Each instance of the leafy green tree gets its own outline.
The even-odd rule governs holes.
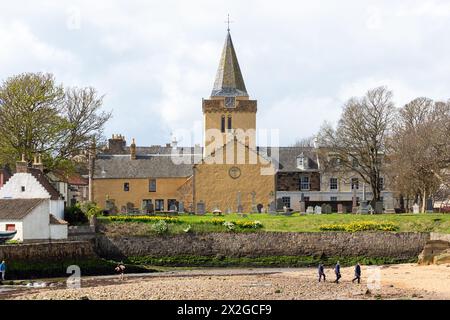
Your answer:
[[[101,111],[103,96],[99,96],[94,88],[64,88],[61,84],[57,84],[52,74],[34,73],[23,73],[6,79],[0,87],[0,163],[8,164],[14,167],[16,161],[24,153],[27,160],[31,161],[36,153],[42,154],[42,158],[46,168],[50,170],[57,168],[68,170],[72,167],[72,157],[89,148],[93,140],[101,141],[104,125],[111,118],[111,113]]]

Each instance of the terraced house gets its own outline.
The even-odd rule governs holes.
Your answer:
[[[324,171],[320,164],[317,147],[259,147],[255,146],[257,123],[257,100],[250,99],[245,85],[231,37],[228,31],[210,98],[201,100],[204,119],[204,142],[202,147],[181,147],[174,141],[164,146],[141,147],[136,145],[134,138],[128,146],[124,136],[117,134],[111,137],[106,148],[99,151],[93,159],[90,185],[91,199],[107,210],[114,212],[186,211],[200,213],[218,210],[225,212],[253,212],[272,211],[285,207],[300,211],[300,200],[312,206],[330,203],[336,212],[338,203],[351,208],[358,197],[370,199],[370,190],[362,187],[362,183],[356,175],[350,172],[334,175]],[[392,193],[386,191],[384,197],[385,207],[393,207]],[[174,161],[173,155],[182,154],[184,161]]]

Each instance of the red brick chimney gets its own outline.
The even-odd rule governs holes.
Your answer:
[[[22,156],[21,160],[16,162],[16,172],[19,173],[24,173],[28,172],[28,163],[25,159],[25,154],[22,154]]]

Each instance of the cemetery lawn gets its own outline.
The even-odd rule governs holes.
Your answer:
[[[245,217],[235,214],[230,214],[219,216],[211,214],[201,215],[182,215],[174,216],[178,221],[178,223],[169,223],[169,233],[183,233],[188,227],[193,232],[226,232],[227,230],[221,223],[217,224],[207,223],[213,220],[221,219],[227,221],[246,221],[250,222],[257,221],[261,222],[264,227],[260,229],[244,228],[236,228],[234,232],[262,232],[266,231],[275,232],[321,232],[320,225],[339,224],[346,224],[356,222],[371,222],[382,223],[389,222],[398,226],[398,232],[431,232],[450,233],[450,214],[392,214],[370,215],[339,214],[305,215],[295,213],[290,216],[281,215],[259,214],[249,214]],[[154,222],[113,222],[109,221],[108,217],[99,217],[100,222],[110,231],[115,231],[120,234],[127,229],[132,233],[142,235],[153,232],[151,227]]]

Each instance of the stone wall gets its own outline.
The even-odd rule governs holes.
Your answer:
[[[96,256],[92,243],[87,241],[60,241],[56,242],[46,242],[11,245],[0,245],[0,258],[8,261],[41,262],[54,261],[58,261],[74,259],[75,260],[87,258],[95,258]]]
[[[347,233],[341,232],[307,233],[262,232],[258,233],[218,233],[196,234],[184,234],[161,236],[135,237],[124,237],[110,238],[100,235],[97,239],[96,251],[102,256],[112,258],[130,256],[165,256],[188,255],[211,256],[219,254],[234,257],[244,256],[251,257],[284,255],[289,256],[301,256],[320,255],[345,257],[350,256],[389,257],[405,259],[416,258],[422,250],[430,237],[428,233],[406,233],[372,232]]]
[[[320,174],[317,172],[306,173],[302,172],[277,172],[277,191],[300,191],[300,178],[303,176],[308,176],[310,180],[310,190],[304,192],[313,191],[320,191]]]

